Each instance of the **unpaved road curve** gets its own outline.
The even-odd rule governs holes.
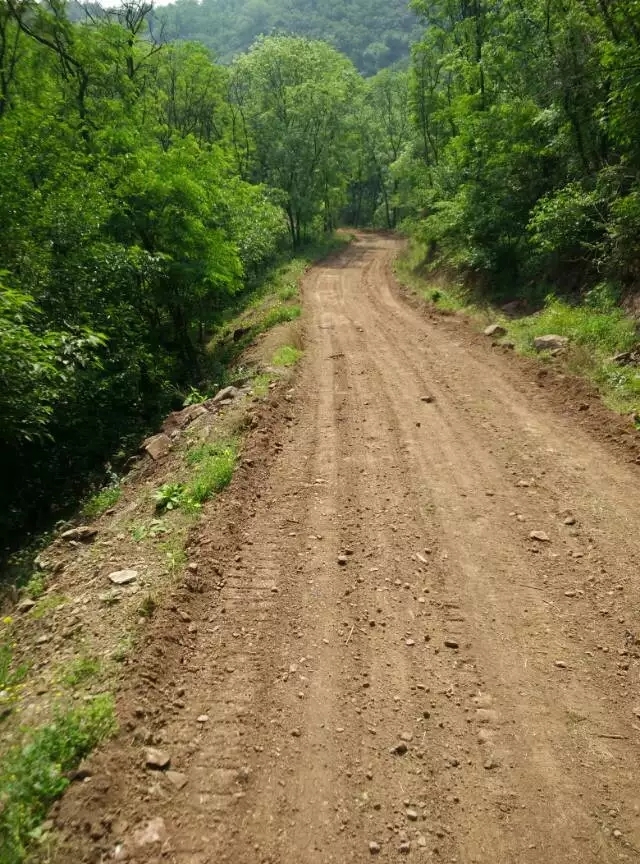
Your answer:
[[[111,861],[115,848],[125,861],[185,864],[318,864],[379,861],[486,862],[490,864],[580,864],[640,861],[640,496],[637,469],[552,411],[536,387],[518,386],[504,356],[473,353],[445,327],[422,317],[397,296],[388,272],[397,240],[365,234],[338,257],[309,273],[305,287],[307,349],[295,393],[295,421],[282,431],[280,451],[261,480],[239,478],[194,548],[207,579],[219,589],[192,596],[190,610],[198,633],[166,627],[146,652],[148,686],[125,696],[125,734],[97,757],[95,780],[74,787],[58,814],[82,859]],[[188,782],[178,791],[159,774],[145,772],[136,741],[142,727],[152,729]],[[167,833],[158,844],[136,846],[136,827],[155,817],[163,817]],[[530,532],[544,532],[548,540],[531,540]]]

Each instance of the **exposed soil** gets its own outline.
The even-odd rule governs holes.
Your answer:
[[[500,864],[634,862],[640,859],[640,500],[635,435],[567,381],[493,348],[457,320],[424,316],[400,298],[388,269],[399,242],[389,237],[362,234],[350,249],[308,273],[305,286],[306,352],[294,392],[258,409],[241,468],[228,492],[210,506],[189,554],[193,568],[167,607],[159,610],[120,697],[121,734],[90,761],[91,778],[74,784],[53,815],[66,838],[57,860],[161,862],[180,864],[316,864],[408,860]],[[145,743],[167,750],[175,776],[145,768]]]

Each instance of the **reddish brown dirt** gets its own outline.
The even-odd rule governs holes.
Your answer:
[[[339,257],[310,271],[305,287],[307,349],[293,398],[259,420],[234,485],[208,512],[191,552],[199,576],[176,590],[174,606],[160,611],[120,699],[122,734],[92,760],[93,777],[73,786],[54,816],[67,837],[58,860],[169,862],[173,864],[317,864],[404,860],[500,864],[637,862],[640,856],[640,494],[632,450],[622,451],[599,439],[600,408],[573,414],[569,387],[563,401],[532,380],[530,366],[492,350],[457,322],[428,320],[398,297],[388,270],[398,241],[364,234]],[[163,773],[144,770],[143,740],[167,749],[187,784],[178,791]],[[137,846],[135,830],[159,816],[165,821],[160,842]]]

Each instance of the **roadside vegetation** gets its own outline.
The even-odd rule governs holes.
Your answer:
[[[232,404],[184,431],[168,461],[155,467],[152,489],[138,481],[136,470],[95,493],[82,504],[77,515],[84,523],[96,523],[99,540],[74,552],[59,544],[44,545],[36,561],[25,554],[18,557],[23,573],[31,559],[32,574],[19,590],[20,605],[0,623],[0,837],[0,864],[13,864],[46,856],[55,843],[55,832],[46,820],[48,807],[68,786],[74,767],[116,729],[114,698],[139,638],[169,591],[198,578],[187,570],[189,538],[206,503],[229,486],[238,463],[250,409],[290,376],[290,368],[301,356],[297,322],[300,312],[300,281],[311,262],[346,245],[348,237],[327,237],[274,267],[263,281],[236,298],[236,306],[214,330],[203,354],[203,367],[212,378],[201,389],[191,388],[183,400],[188,405],[204,404],[225,386],[237,387]],[[135,581],[131,593],[119,587],[87,588],[87,572],[104,571],[115,545],[123,568],[133,558],[144,571]],[[91,627],[78,629],[77,596],[83,597],[83,615]],[[65,632],[64,649],[55,648],[50,634]]]
[[[472,319],[480,329],[496,322],[505,328],[506,334],[498,340],[510,344],[520,353],[536,357],[542,362],[548,362],[549,356],[536,351],[534,344],[536,337],[554,334],[568,339],[567,346],[558,359],[567,371],[591,381],[600,392],[604,400],[613,410],[637,416],[640,409],[640,368],[634,363],[627,365],[614,358],[623,358],[638,347],[638,330],[636,320],[607,295],[597,291],[587,295],[582,302],[570,302],[553,295],[546,297],[535,312],[528,314],[521,309],[513,314],[505,314],[501,307],[493,305],[489,298],[476,294],[466,286],[464,276],[449,267],[435,273],[424,267],[423,250],[411,243],[397,261],[395,267],[398,280],[443,314],[463,313]]]

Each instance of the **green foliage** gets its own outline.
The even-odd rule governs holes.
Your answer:
[[[46,580],[42,572],[35,572],[30,578],[24,587],[24,591],[27,596],[28,597],[35,600],[39,599],[46,591]]]
[[[82,508],[83,516],[89,519],[97,517],[115,505],[120,499],[123,490],[118,486],[110,486],[100,491],[90,498]]]
[[[532,347],[534,338],[545,334],[552,333],[569,337],[572,343],[588,348],[590,352],[605,358],[631,349],[637,341],[634,323],[621,309],[614,308],[607,312],[596,310],[588,305],[573,306],[554,298],[550,298],[542,311],[534,315],[511,322],[508,331],[518,340]]]
[[[78,709],[58,713],[51,724],[28,734],[24,743],[14,747],[4,754],[0,767],[0,835],[3,839],[0,849],[0,864],[19,864],[26,859],[29,842],[35,837],[50,805],[62,794],[69,784],[68,773],[98,744],[113,733],[116,728],[113,702],[110,696],[100,696]]]
[[[222,491],[230,483],[234,473],[238,456],[237,445],[233,442],[220,445],[206,445],[193,451],[188,455],[191,459],[190,465],[197,465],[197,470],[193,479],[189,482],[184,490],[183,499],[188,506],[199,507],[215,494]]]
[[[274,366],[287,367],[295,365],[302,355],[302,352],[294,347],[286,345],[278,349],[273,356],[272,361]]]
[[[231,72],[230,89],[233,116],[234,144],[239,169],[243,174],[271,187],[285,210],[292,243],[296,248],[316,232],[319,224],[330,230],[335,227],[344,198],[349,164],[349,110],[360,84],[354,68],[346,59],[325,43],[300,38],[274,36],[259,39],[247,54],[236,59]]]
[[[283,247],[288,227],[280,193],[238,163],[237,119],[229,97],[229,72],[215,63],[205,47],[181,43],[160,48],[149,34],[142,5],[133,28],[124,16],[93,14],[76,25],[67,20],[65,7],[17,3],[0,11],[3,28],[17,37],[15,54],[5,55],[0,90],[0,222],[4,228],[0,252],[0,547],[58,518],[68,506],[109,477],[104,464],[115,453],[123,464],[145,433],[175,406],[175,394],[202,382],[203,343],[247,284],[257,284]],[[112,493],[88,503],[88,516],[97,515]]]
[[[162,485],[159,489],[155,491],[153,497],[156,506],[156,510],[161,511],[169,511],[177,509],[182,503],[184,492],[184,485],[180,483],[167,483]]]
[[[0,721],[6,718],[11,712],[19,694],[20,686],[28,674],[29,666],[25,663],[17,665],[14,660],[14,650],[15,644],[12,640],[11,626],[12,622],[11,618],[5,618],[1,624],[0,637]]]
[[[300,317],[302,311],[300,306],[294,305],[278,305],[268,311],[260,323],[259,330],[267,330],[281,323],[290,322]]]
[[[98,658],[86,656],[81,656],[77,658],[64,669],[61,676],[61,681],[66,687],[75,688],[93,678],[100,672],[101,664]]]
[[[199,40],[211,48],[223,62],[229,62],[234,56],[247,50],[257,37],[266,33],[288,33],[326,41],[348,56],[363,74],[370,75],[382,68],[407,59],[409,52],[409,42],[417,21],[404,0],[351,0],[347,3],[336,0],[323,0],[322,4],[309,0],[211,0],[205,3],[180,1],[157,9],[156,15],[165,25],[169,38]]]
[[[408,183],[399,192],[408,209],[406,228],[429,248],[428,259],[460,268],[468,274],[480,275],[484,292],[503,300],[519,295],[538,298],[541,283],[568,297],[586,293],[603,280],[619,286],[618,293],[635,289],[640,271],[640,189],[637,97],[640,92],[640,76],[637,7],[631,0],[590,4],[577,0],[561,4],[531,0],[470,4],[457,0],[413,0],[412,6],[426,24],[422,39],[414,46],[409,89],[414,134],[412,144],[396,166]]]

